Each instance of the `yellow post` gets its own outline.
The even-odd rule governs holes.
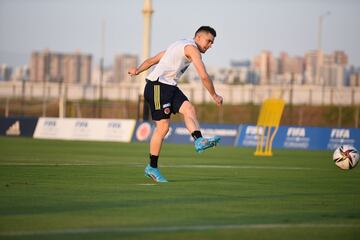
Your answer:
[[[285,103],[282,99],[276,99],[268,99],[263,102],[258,119],[257,124],[257,143],[256,150],[254,155],[259,156],[272,156],[272,144],[278,129],[282,115]]]

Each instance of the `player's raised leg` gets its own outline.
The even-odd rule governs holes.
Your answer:
[[[200,127],[197,118],[195,109],[193,105],[188,101],[184,101],[181,106],[179,110],[179,112],[183,115],[184,119],[184,122],[186,127],[189,131],[191,133],[200,129]]]
[[[195,149],[197,152],[201,152],[208,148],[209,148],[216,146],[219,142],[221,137],[215,136],[211,138],[204,138],[201,133],[199,124],[197,118],[195,109],[193,105],[188,101],[184,101],[179,110],[179,112],[183,115],[185,124],[187,128],[191,134],[194,139]]]

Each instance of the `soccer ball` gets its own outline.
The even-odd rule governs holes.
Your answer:
[[[354,168],[358,164],[359,158],[359,153],[353,146],[347,145],[342,145],[335,150],[333,154],[333,159],[336,165],[337,166],[342,169],[344,170],[348,170]]]

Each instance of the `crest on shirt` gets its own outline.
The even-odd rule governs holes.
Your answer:
[[[170,114],[170,108],[168,107],[164,109],[164,113],[167,115]]]

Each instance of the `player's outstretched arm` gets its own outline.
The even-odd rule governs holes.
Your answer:
[[[165,51],[162,51],[154,56],[147,59],[137,68],[135,67],[133,67],[128,70],[128,74],[133,75],[137,75],[144,71],[148,69],[152,66],[158,63],[162,57],[164,55]]]
[[[223,99],[221,96],[216,93],[213,83],[209,78],[208,74],[205,68],[204,64],[202,60],[201,55],[198,49],[191,45],[187,45],[185,48],[185,53],[186,57],[190,58],[192,61],[201,79],[203,84],[210,94],[215,102],[218,106],[222,105]]]

